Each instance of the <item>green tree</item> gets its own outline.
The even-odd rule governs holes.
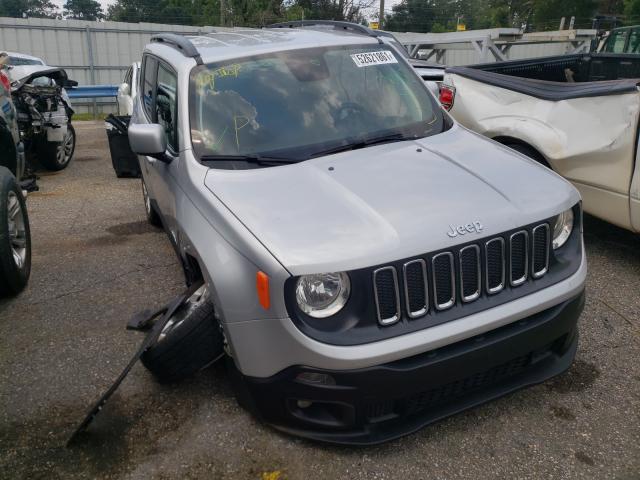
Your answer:
[[[294,5],[301,7],[304,11],[305,18],[310,19],[322,19],[331,20],[350,21],[358,23],[362,23],[365,19],[364,11],[369,8],[377,4],[379,0],[294,0]]]
[[[25,17],[46,18],[55,18],[58,16],[57,7],[49,0],[0,0],[0,16],[21,18]]]
[[[103,18],[104,14],[101,6],[99,2],[95,0],[67,0],[63,7],[64,9],[63,14],[65,18],[88,20],[97,20]]]

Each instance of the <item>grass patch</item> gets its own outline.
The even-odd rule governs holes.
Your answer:
[[[99,120],[104,120],[108,114],[106,113],[99,113],[95,116],[91,113],[75,113],[72,118],[72,121],[76,121]]]

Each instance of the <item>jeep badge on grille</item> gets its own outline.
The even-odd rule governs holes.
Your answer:
[[[450,231],[446,233],[449,237],[453,238],[459,235],[464,235],[468,233],[480,233],[483,229],[483,224],[479,221],[473,221],[475,222],[457,226],[450,225]]]

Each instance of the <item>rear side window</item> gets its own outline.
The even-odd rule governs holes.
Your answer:
[[[175,74],[161,63],[158,69],[155,108],[156,115],[154,119],[157,123],[163,126],[165,130],[167,138],[167,142],[173,151],[178,151],[177,120],[177,79]]]
[[[141,78],[141,91],[143,106],[148,118],[153,119],[153,94],[154,94],[158,64],[157,60],[152,57],[146,56],[144,59],[142,68],[143,70],[143,74]]]
[[[631,53],[635,54],[640,53],[640,29],[631,29],[629,39],[626,50],[626,53]]]
[[[617,31],[613,31],[608,39],[607,39],[605,47],[605,52],[612,53],[624,53],[625,43],[628,31],[626,30],[619,30]]]

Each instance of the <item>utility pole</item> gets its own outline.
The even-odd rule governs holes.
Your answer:
[[[384,9],[384,0],[380,0],[379,20],[379,29],[383,29]]]
[[[221,26],[225,26],[225,13],[224,0],[220,0],[220,22]]]

